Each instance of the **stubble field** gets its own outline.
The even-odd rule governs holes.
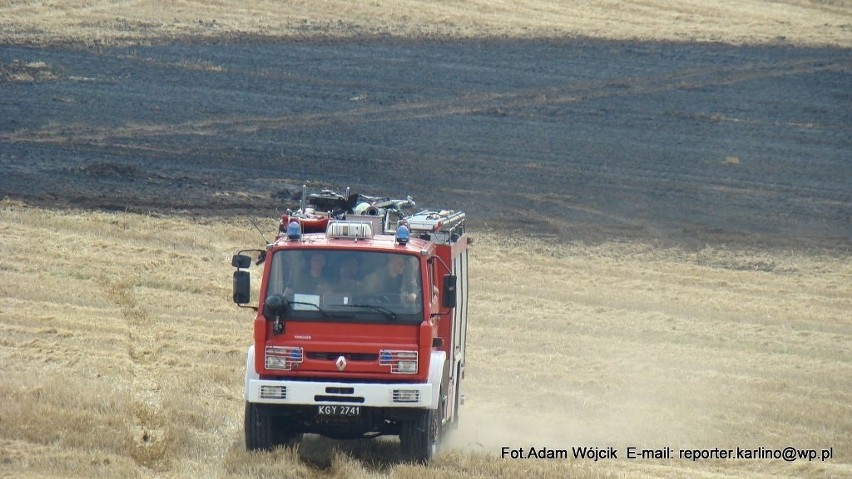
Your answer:
[[[445,450],[430,468],[399,463],[396,441],[327,441],[309,436],[298,449],[256,454],[246,453],[242,441],[242,379],[245,349],[250,337],[250,314],[229,304],[229,257],[238,247],[259,244],[259,235],[247,224],[227,219],[196,220],[131,214],[43,210],[7,200],[0,209],[2,230],[0,356],[3,367],[0,389],[0,471],[4,477],[560,477],[844,477],[850,473],[850,390],[849,311],[852,306],[852,262],[846,256],[706,248],[698,251],[616,242],[591,246],[477,233],[471,258],[471,308],[468,367],[461,430],[448,437]],[[655,449],[782,448],[833,449],[829,461],[733,460],[641,460],[624,458],[628,447]],[[502,448],[570,449],[581,446],[618,448],[620,455],[612,461],[501,459]],[[273,231],[274,222],[264,222],[261,229]]]
[[[803,110],[838,122],[797,124],[798,110],[783,121],[761,123],[759,131],[805,132],[777,140],[783,146],[802,143],[805,154],[817,144],[832,158],[825,182],[760,182],[744,157],[741,183],[718,182],[717,173],[672,175],[665,183],[702,184],[710,191],[756,189],[770,215],[755,215],[763,238],[782,219],[809,221],[807,235],[785,225],[783,243],[752,242],[747,219],[720,235],[647,235],[645,218],[619,211],[619,225],[629,217],[639,233],[611,227],[607,173],[619,183],[639,171],[584,167],[586,181],[599,187],[599,209],[569,226],[550,223],[530,237],[506,220],[472,223],[470,332],[462,425],[429,468],[399,462],[396,441],[328,441],[310,436],[299,448],[247,454],[242,443],[242,384],[245,350],[250,340],[250,314],[230,304],[230,257],[237,249],[262,243],[244,216],[220,216],[234,204],[242,214],[258,201],[261,228],[269,236],[275,228],[270,196],[223,199],[196,186],[191,171],[174,181],[163,165],[196,149],[212,154],[206,135],[232,138],[266,128],[292,128],[301,120],[327,121],[309,111],[286,121],[202,118],[187,123],[165,110],[162,123],[94,124],[67,106],[85,103],[50,85],[101,80],[93,93],[119,83],[115,78],[52,78],[52,63],[10,61],[0,65],[0,85],[43,110],[0,122],[0,162],[6,171],[0,204],[0,478],[153,477],[457,478],[528,477],[849,477],[852,473],[852,265],[849,254],[849,197],[841,185],[852,175],[843,158],[849,139],[848,95],[817,97],[819,109],[802,96]],[[849,61],[842,58],[852,42],[852,5],[844,1],[671,2],[323,2],[177,2],[167,11],[149,2],[4,2],[0,7],[1,57],[46,57],[56,48],[57,64],[68,61],[70,50],[180,41],[192,43],[295,41],[336,38],[331,46],[390,36],[417,45],[421,40],[575,38],[714,42],[832,47],[827,53],[807,53],[776,68],[748,59],[735,68],[679,69],[660,90],[654,76],[605,84],[602,97],[642,96],[651,93],[711,92],[720,85],[746,89],[751,78],[815,75],[840,85],[848,81]],[[550,91],[546,85],[518,95],[482,95],[465,101],[499,119],[522,112],[520,123],[534,124],[541,106],[560,96],[565,106],[599,97],[593,82]],[[555,189],[534,198],[559,161],[529,157],[523,169],[502,171],[499,186],[546,205],[553,203],[589,213],[595,204],[574,204]],[[827,461],[681,459],[679,450],[789,448],[832,452]],[[392,103],[356,110],[357,119],[390,112],[401,123],[424,113],[435,125],[461,115],[453,100],[410,103]],[[569,450],[581,446],[618,449],[617,460],[501,458],[503,448]],[[150,214],[101,211],[128,195],[169,200],[162,192],[185,186],[190,193],[174,193],[191,215],[149,204]],[[410,183],[425,194],[438,190],[457,201],[489,194],[488,177],[469,187]],[[339,182],[347,170],[333,154],[318,171],[303,166],[321,185]],[[715,199],[706,224],[722,227],[738,205]],[[628,448],[673,450],[674,459],[628,459]],[[145,53],[107,52],[103,59],[158,65]],[[647,169],[625,202],[671,171]],[[220,73],[215,63],[175,61],[181,71]],[[699,113],[701,121],[747,129],[748,121]],[[204,173],[197,182],[222,190],[212,172],[229,170],[186,163]],[[820,169],[794,151],[787,159],[793,172]],[[450,159],[457,146],[434,141],[434,157]],[[558,233],[600,227],[590,242]],[[666,44],[646,49],[675,57],[689,48]],[[740,159],[720,153],[712,163],[738,169]],[[671,193],[654,191],[672,206],[683,199]],[[312,80],[306,84],[322,93],[329,84]],[[117,101],[134,97],[118,89]],[[398,182],[370,185],[397,189]],[[681,79],[704,81],[683,87]],[[176,138],[160,138],[177,128]]]
[[[241,2],[185,0],[164,5],[143,0],[94,2],[86,0],[43,1],[19,0],[0,4],[0,40],[4,43],[35,43],[68,42],[95,45],[145,42],[160,39],[191,38],[219,40],[230,36],[251,35],[260,37],[301,39],[314,37],[339,38],[386,36],[405,38],[550,38],[583,37],[624,40],[732,42],[738,44],[760,44],[782,42],[810,46],[848,46],[852,32],[849,1],[845,0],[719,1],[709,4],[700,0],[586,1],[521,0],[459,1],[381,0],[354,3],[344,0],[266,2],[255,0]]]

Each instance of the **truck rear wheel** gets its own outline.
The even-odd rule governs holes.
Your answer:
[[[425,463],[429,462],[438,450],[442,433],[442,418],[441,407],[440,409],[423,411],[414,419],[402,421],[400,435],[400,445],[403,458],[412,462]]]
[[[269,450],[273,448],[272,433],[272,421],[271,417],[263,412],[257,404],[246,402],[245,407],[245,424],[244,422],[246,448],[249,450]]]

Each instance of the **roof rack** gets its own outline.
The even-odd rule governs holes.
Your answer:
[[[448,244],[456,242],[464,233],[464,227],[466,219],[466,214],[460,211],[444,210],[439,212],[435,211],[424,210],[407,217],[403,220],[408,224],[409,229],[414,236],[436,242]]]
[[[462,211],[445,210],[437,211],[425,210],[409,215],[403,211],[413,209],[415,203],[409,195],[406,199],[393,199],[386,197],[376,197],[353,193],[347,188],[344,196],[331,190],[322,190],[321,193],[308,195],[306,188],[303,184],[300,207],[297,211],[288,210],[281,218],[279,226],[279,237],[284,236],[291,222],[298,222],[303,233],[325,233],[332,237],[364,238],[377,234],[394,235],[399,225],[406,224],[413,237],[446,244],[455,243],[464,233],[465,215]],[[344,223],[354,226],[345,226]]]

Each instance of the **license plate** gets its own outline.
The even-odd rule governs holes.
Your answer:
[[[351,417],[360,415],[360,406],[331,405],[320,405],[318,408],[318,414],[324,416],[338,416]]]

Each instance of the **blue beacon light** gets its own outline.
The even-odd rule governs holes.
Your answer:
[[[298,222],[294,221],[288,225],[287,232],[287,238],[290,240],[296,240],[300,239],[302,235],[302,231],[300,226]]]
[[[396,239],[397,243],[403,246],[407,244],[410,238],[410,232],[408,228],[404,225],[400,225],[397,229],[396,234]]]

